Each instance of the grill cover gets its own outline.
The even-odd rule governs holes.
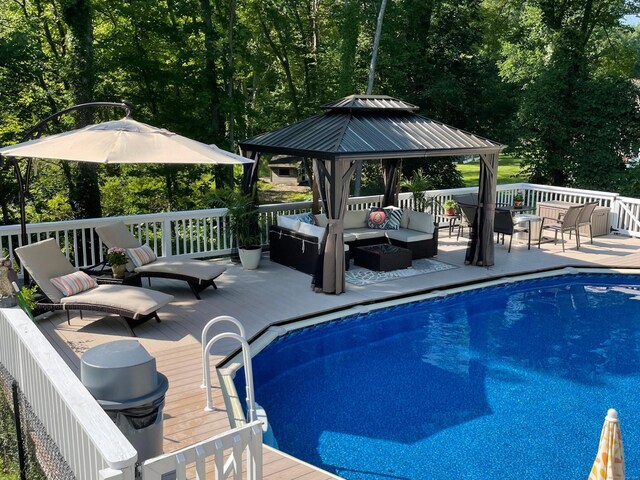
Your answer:
[[[168,382],[165,376],[157,372],[155,359],[141,346],[137,340],[119,340],[91,348],[81,358],[81,381],[101,405],[106,410],[130,408],[152,402],[157,398],[163,396],[168,388]]]

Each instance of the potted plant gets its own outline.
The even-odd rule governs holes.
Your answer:
[[[456,211],[457,203],[456,201],[452,199],[447,199],[449,200],[444,201],[442,205],[445,212],[445,215],[450,216],[454,216],[456,215]]]
[[[216,191],[213,197],[213,205],[219,207],[226,208],[228,219],[227,228],[234,239],[243,268],[247,270],[256,269],[259,264],[262,252],[261,243],[258,211],[254,204],[252,196],[235,190],[227,189],[222,189]]]
[[[518,192],[514,195],[513,200],[513,206],[516,208],[521,208],[523,204],[523,199],[524,201],[523,194],[520,192]]]
[[[123,278],[126,270],[126,264],[128,263],[128,259],[126,249],[119,247],[112,247],[107,250],[107,260],[110,265],[112,270],[112,274],[114,278]]]

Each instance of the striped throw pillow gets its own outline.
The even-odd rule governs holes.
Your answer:
[[[402,208],[394,207],[385,207],[384,210],[387,216],[387,221],[385,225],[385,229],[390,230],[399,230],[401,221],[403,214]]]
[[[66,275],[53,278],[49,281],[66,297],[71,296],[81,292],[98,286],[95,280],[84,272],[79,271]]]
[[[147,245],[142,246],[137,248],[127,249],[127,253],[132,262],[136,267],[140,267],[156,260],[157,257],[153,250]]]

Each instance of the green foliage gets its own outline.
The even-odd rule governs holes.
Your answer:
[[[402,177],[400,183],[401,189],[406,190],[412,193],[413,201],[416,210],[421,211],[425,210],[429,201],[434,199],[427,198],[425,191],[432,189],[432,181],[426,174],[422,168],[412,172],[411,178]]]
[[[497,184],[504,184],[526,182],[527,178],[522,172],[522,159],[514,157],[508,154],[501,154],[499,158],[498,167]],[[479,185],[479,179],[480,161],[469,162],[471,163],[458,164],[456,167],[463,177],[463,185],[469,187],[474,187]]]
[[[11,403],[10,390],[0,387],[0,479],[13,480],[19,478],[18,471],[18,463],[17,440],[12,408]],[[25,442],[26,464],[26,477],[30,480],[46,480],[46,477],[38,463],[35,454],[35,449],[33,441],[28,436]],[[29,431],[23,423],[23,434],[28,434]]]
[[[237,141],[320,112],[320,105],[346,94],[364,93],[379,2],[347,0],[308,1],[250,0],[243,2],[126,2],[49,0],[45,2],[0,2],[0,145],[19,141],[29,128],[43,118],[86,97],[90,100],[129,100],[135,119],[235,151]],[[569,0],[562,2],[531,0],[405,0],[388,4],[383,25],[374,93],[394,95],[417,105],[423,115],[507,144],[524,162],[527,178],[537,182],[621,191],[633,188],[636,172],[623,168],[621,158],[635,156],[639,149],[637,92],[629,80],[640,75],[640,31],[621,24],[622,15],[639,13],[638,2],[621,0]],[[205,207],[214,188],[233,184],[231,169],[200,166],[113,166],[97,168],[97,177],[83,166],[39,161],[28,203],[29,221],[61,220],[94,214],[123,215]],[[464,185],[452,159],[403,160],[405,177],[421,167],[436,189]],[[17,192],[11,169],[0,173],[0,222],[17,222]],[[383,180],[377,162],[364,162],[362,193],[381,193]],[[82,120],[69,115],[52,124],[49,134],[72,128]],[[93,121],[118,118],[121,111],[95,110]]]
[[[222,189],[214,192],[211,198],[211,203],[214,208],[226,208],[228,217],[227,226],[239,248],[260,245],[260,230],[258,227],[259,215],[251,195],[245,194],[239,191],[230,189]]]
[[[16,297],[17,302],[20,307],[33,321],[34,319],[33,313],[37,307],[37,301],[36,296],[38,291],[38,287],[36,286],[31,287],[23,286],[17,294]]]

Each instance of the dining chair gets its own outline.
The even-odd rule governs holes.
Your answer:
[[[514,233],[524,232],[528,233],[528,249],[530,249],[531,239],[531,220],[528,218],[524,218],[520,220],[514,219],[510,210],[504,209],[496,209],[494,220],[494,233],[497,233],[497,237],[496,242],[498,243],[500,238],[500,234],[502,234],[502,243],[504,246],[504,236],[509,234],[510,238],[508,248],[508,253],[510,253]]]
[[[560,233],[562,241],[563,253],[565,250],[564,232],[568,232],[570,233],[576,232],[576,242],[577,248],[579,251],[580,241],[578,230],[578,220],[584,207],[583,205],[575,205],[569,207],[561,218],[542,217],[538,242],[538,247],[539,249],[544,230],[549,230],[554,231],[554,244],[557,244],[558,232]]]
[[[456,240],[458,240],[462,234],[465,226],[470,229],[473,225],[476,215],[478,206],[476,205],[462,203],[458,203],[458,207],[460,214],[461,220],[458,227],[458,232]]]
[[[593,244],[592,221],[592,216],[595,209],[599,204],[596,202],[589,202],[584,204],[577,221],[577,231],[576,235],[579,236],[580,228],[583,226],[589,226],[590,243]]]

